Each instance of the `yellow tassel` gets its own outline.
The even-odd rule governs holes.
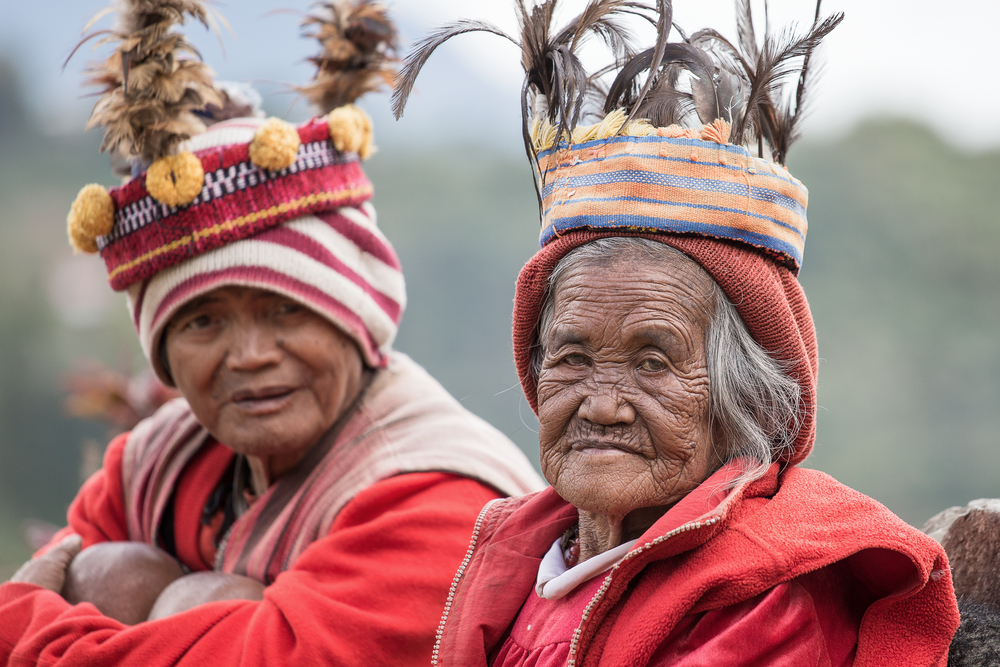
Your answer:
[[[532,122],[530,133],[533,147],[536,152],[547,150],[555,145],[558,129],[550,123],[544,117],[540,118],[536,117]]]
[[[590,126],[579,126],[573,129],[571,143],[574,144],[581,144],[598,138],[598,133],[599,125],[592,125]]]
[[[333,110],[328,114],[327,121],[331,139],[336,149],[341,152],[356,152],[362,160],[366,160],[374,153],[372,121],[366,112],[355,106],[348,104]]]
[[[169,206],[183,206],[193,201],[201,193],[204,183],[204,172],[200,161],[193,153],[184,152],[176,155],[165,156],[154,162],[147,171],[145,185],[150,195],[158,201]]]
[[[109,234],[112,230],[114,221],[114,203],[106,188],[98,184],[90,184],[81,189],[73,203],[67,218],[68,235],[71,243],[78,252],[95,253],[99,250],[96,243],[96,237]]]
[[[301,141],[298,131],[289,123],[280,119],[272,117],[258,128],[249,147],[249,154],[252,162],[265,170],[276,171],[289,167],[295,162]]]
[[[617,134],[625,123],[627,115],[624,109],[620,108],[609,113],[595,128],[595,138],[601,139],[611,137]]]
[[[645,119],[630,121],[625,127],[622,133],[627,136],[638,137],[645,137],[652,136],[657,134],[657,129]]]

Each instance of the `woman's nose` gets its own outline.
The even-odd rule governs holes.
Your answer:
[[[227,358],[227,365],[230,370],[239,371],[253,371],[281,362],[283,351],[280,345],[279,337],[268,327],[255,322],[253,323],[241,323],[234,328],[231,345]]]
[[[580,405],[579,416],[593,423],[608,426],[618,424],[632,424],[635,418],[635,410],[631,403],[623,397],[620,391],[616,388],[598,387],[596,391],[587,396]]]

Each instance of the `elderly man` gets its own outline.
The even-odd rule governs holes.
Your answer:
[[[488,500],[541,487],[530,465],[507,439],[464,409],[415,363],[390,348],[406,299],[396,253],[376,225],[370,185],[358,160],[371,152],[370,120],[349,102],[384,79],[384,64],[395,35],[380,6],[331,4],[326,15],[311,19],[326,47],[310,97],[330,113],[298,127],[250,113],[235,90],[217,91],[200,61],[175,58],[189,46],[169,26],[186,12],[205,20],[200,2],[159,0],[127,4],[115,35],[123,41],[96,77],[107,86],[90,122],[106,126],[105,144],[132,160],[134,176],[120,188],[84,187],[69,216],[70,239],[80,251],[101,252],[113,289],[125,291],[143,349],[158,376],[184,395],[109,445],[103,469],[86,483],[71,507],[65,537],[0,587],[0,664],[141,665],[426,664],[439,614],[480,509]]]

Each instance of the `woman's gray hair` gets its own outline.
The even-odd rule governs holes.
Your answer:
[[[554,316],[556,288],[565,274],[583,264],[596,261],[606,262],[617,257],[640,258],[660,264],[680,261],[692,263],[709,278],[712,288],[705,298],[710,305],[710,320],[705,342],[709,382],[710,417],[713,434],[721,434],[725,441],[717,451],[728,451],[727,460],[742,458],[754,463],[734,481],[733,485],[761,477],[773,461],[791,458],[801,422],[800,386],[786,371],[786,364],[772,358],[751,336],[735,307],[717,283],[695,262],[674,248],[652,240],[630,237],[610,237],[593,241],[576,248],[561,259],[550,276],[540,311],[538,333],[532,357],[532,372],[537,380],[545,354],[545,344]]]

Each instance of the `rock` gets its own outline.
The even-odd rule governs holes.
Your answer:
[[[931,518],[924,526],[924,531],[942,544],[948,556],[956,596],[961,600],[983,604],[1000,611],[1000,499],[979,499],[971,502],[965,507],[952,507]]]

